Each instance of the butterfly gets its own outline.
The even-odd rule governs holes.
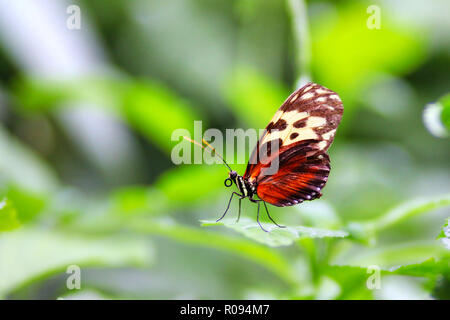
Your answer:
[[[229,175],[225,182],[225,187],[237,186],[238,192],[234,191],[229,200],[226,210],[217,222],[225,217],[230,207],[231,202],[234,196],[239,197],[239,210],[237,222],[240,216],[242,199],[248,198],[252,202],[257,203],[257,221],[261,229],[267,232],[260,223],[260,206],[263,202],[268,218],[279,227],[285,227],[276,223],[270,215],[266,203],[279,207],[290,206],[299,204],[306,200],[310,201],[321,197],[321,191],[327,181],[330,170],[330,160],[327,151],[333,141],[338,126],[343,114],[343,103],[336,93],[316,83],[308,83],[290,95],[275,114],[261,136],[251,155],[243,177],[233,170],[219,154],[219,156],[229,170]],[[276,161],[277,171],[270,170]],[[203,140],[206,145],[215,152],[213,147]],[[193,142],[205,148],[194,141],[187,139]]]

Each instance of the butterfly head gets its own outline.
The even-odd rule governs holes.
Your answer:
[[[231,187],[233,183],[234,182],[235,182],[238,175],[236,171],[231,170],[229,173],[229,176],[226,180],[225,178],[225,183],[224,181],[226,187]]]

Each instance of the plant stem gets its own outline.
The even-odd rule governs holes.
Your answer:
[[[307,15],[306,4],[304,0],[288,0],[289,5],[292,18],[292,26],[295,37],[296,55],[297,75],[296,86],[297,88],[302,86],[306,83],[311,80],[311,46],[309,34],[308,19]]]

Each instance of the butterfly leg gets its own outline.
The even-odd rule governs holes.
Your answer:
[[[226,215],[228,211],[232,200],[234,195],[237,195],[241,197],[242,199],[242,195],[236,192],[233,192],[230,198],[226,209],[223,215],[218,219],[215,221],[217,222],[221,221],[225,216]]]
[[[257,212],[257,222],[262,230],[266,232],[268,232],[267,230],[263,228],[259,220],[260,204],[259,200],[257,203],[258,207]]]
[[[280,225],[276,223],[270,215],[265,201],[263,201],[266,211],[267,215],[272,222],[276,225],[281,228],[286,228],[286,226]]]
[[[243,198],[242,196],[239,200],[239,207],[238,216],[236,222],[237,223],[238,223],[240,218],[241,212],[241,201]]]

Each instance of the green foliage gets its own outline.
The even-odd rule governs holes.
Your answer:
[[[53,172],[41,159],[25,146],[16,138],[10,135],[0,125],[0,150],[3,150],[0,160],[0,180],[3,184],[12,185],[28,191],[42,194],[48,192],[53,191],[57,185],[57,180]]]
[[[0,232],[8,231],[13,230],[19,227],[20,223],[17,216],[17,212],[11,201],[6,198],[4,198],[0,203]]]
[[[35,278],[65,271],[68,266],[75,265],[80,267],[93,266],[103,266],[116,267],[129,265],[138,266],[148,266],[152,261],[153,257],[148,245],[138,240],[113,237],[108,239],[96,237],[92,238],[79,236],[51,230],[42,230],[35,228],[25,228],[2,239],[2,249],[0,253],[0,295],[1,296]]]
[[[194,108],[185,101],[174,94],[168,89],[155,83],[147,82],[142,82],[132,83],[124,95],[122,111],[130,124],[150,140],[156,142],[160,147],[169,152],[173,146],[170,138],[175,129],[186,129],[190,132],[193,132],[193,125],[195,120],[201,120],[200,116],[194,112]]]
[[[249,259],[266,267],[288,282],[292,282],[292,275],[287,261],[280,255],[276,252],[264,247],[245,240],[237,238],[204,231],[185,226],[178,225],[171,220],[147,221],[140,220],[130,224],[130,228],[136,231],[164,236],[187,243],[203,246],[211,247],[216,249],[225,250],[235,254]]]
[[[402,75],[409,72],[422,63],[426,55],[425,42],[426,37],[422,31],[413,26],[398,25],[386,11],[382,10],[381,29],[368,29],[367,20],[369,16],[366,12],[367,6],[354,2],[337,8],[337,12],[327,11],[315,18],[311,28],[313,73],[317,76],[318,81],[338,92],[344,102],[347,115],[354,113],[356,99],[365,100],[366,97],[358,97],[358,93],[366,86],[372,85],[378,74]]]
[[[352,237],[363,241],[370,242],[374,241],[374,234],[414,216],[425,213],[431,210],[442,207],[449,206],[450,204],[450,194],[443,195],[434,197],[413,199],[402,204],[370,221],[358,222],[348,222],[348,229]]]
[[[218,189],[223,187],[223,180],[227,177],[227,173],[221,165],[211,166],[192,165],[191,167],[181,166],[166,172],[156,181],[155,185],[157,189],[163,192],[165,198],[169,201],[171,205],[188,204],[201,199],[205,199],[217,194]],[[204,181],[208,181],[208,183],[204,183]]]
[[[279,84],[265,76],[255,71],[245,67],[238,67],[226,82],[225,90],[225,94],[230,106],[238,118],[248,126],[254,128],[264,128],[268,123],[274,114],[274,110],[279,107],[289,94],[289,91]]]
[[[448,218],[447,221],[447,223],[443,226],[441,231],[438,236],[438,239],[443,243],[446,248],[450,250],[450,218]]]
[[[234,220],[222,220],[219,222],[202,220],[202,226],[223,225],[240,233],[251,239],[269,246],[274,247],[290,245],[297,240],[304,238],[321,238],[332,237],[343,238],[349,234],[344,231],[329,230],[302,226],[289,226],[284,228],[280,228],[272,223],[261,223],[264,229],[265,229],[269,232],[263,232],[258,224],[254,221],[243,217],[237,224]]]
[[[97,12],[93,1],[82,2],[102,38],[97,44],[111,58],[109,75],[50,79],[30,74],[20,55],[11,56],[0,72],[0,297],[87,299],[92,298],[142,298],[151,296],[148,292],[173,298],[221,298],[268,297],[274,299],[383,299],[383,289],[375,292],[367,287],[370,266],[380,267],[382,280],[393,277],[420,279],[421,289],[431,297],[448,300],[450,293],[449,221],[439,229],[450,205],[448,190],[448,147],[443,139],[432,139],[421,124],[421,106],[438,98],[441,123],[450,129],[450,98],[445,89],[448,78],[442,63],[439,34],[429,35],[433,24],[446,36],[438,18],[425,28],[420,23],[427,15],[408,23],[397,18],[389,2],[382,2],[381,30],[367,28],[367,3],[356,2],[310,1],[308,12],[292,10],[296,2],[271,1],[262,6],[254,0],[231,4],[219,1],[201,7],[193,2],[177,2],[163,19],[142,19],[140,13],[150,8],[156,17],[167,10],[164,4],[125,2],[108,4],[112,10]],[[282,229],[264,220],[262,231],[254,218],[254,212],[244,212],[239,223],[226,219],[218,223],[210,219],[223,211],[232,188],[226,189],[222,183],[228,174],[222,165],[174,165],[169,159],[173,146],[181,141],[172,141],[173,130],[184,129],[192,133],[194,120],[202,120],[203,130],[217,126],[223,133],[226,128],[263,128],[288,95],[295,79],[309,78],[339,93],[345,104],[344,135],[338,133],[330,153],[332,168],[322,199],[287,208],[270,208],[275,220],[287,224]],[[69,133],[60,117],[72,108],[93,108],[114,117],[127,139],[108,127],[98,126],[99,136],[89,136],[87,141]],[[106,172],[114,178],[129,170],[138,173],[111,185],[87,155],[78,149],[106,139],[103,130],[111,134],[110,147],[143,165],[138,168],[131,161]],[[65,289],[66,269],[72,263],[83,268],[82,290],[73,293]],[[43,139],[40,126],[30,124],[36,116],[48,123],[48,139]],[[246,164],[233,164],[234,157],[225,154],[234,170],[243,175]],[[303,18],[294,32],[287,29],[309,13],[310,34]],[[375,98],[382,106],[382,111],[367,108]],[[301,44],[301,32],[312,44]],[[188,31],[178,34],[180,24]],[[201,296],[192,293],[202,286]],[[56,286],[60,295],[48,290]],[[433,51],[427,48],[433,39]]]
[[[28,111],[47,111],[57,108],[71,108],[75,102],[88,102],[99,108],[103,108],[123,118],[131,126],[151,141],[157,144],[163,150],[169,153],[173,146],[171,135],[175,129],[186,129],[193,132],[193,121],[202,119],[190,104],[166,87],[156,82],[139,80],[92,78],[81,78],[76,81],[62,82],[56,82],[35,78],[26,78],[17,82],[15,88],[16,94],[21,104],[22,109]]]
[[[439,102],[442,106],[441,119],[443,124],[450,132],[450,93],[445,95],[439,100]]]
[[[425,261],[420,263],[401,266],[400,267],[389,270],[390,274],[405,275],[419,277],[426,277],[435,279],[440,276],[444,275],[446,276],[450,276],[450,261],[448,255],[440,259],[436,260],[435,258],[431,258]]]

